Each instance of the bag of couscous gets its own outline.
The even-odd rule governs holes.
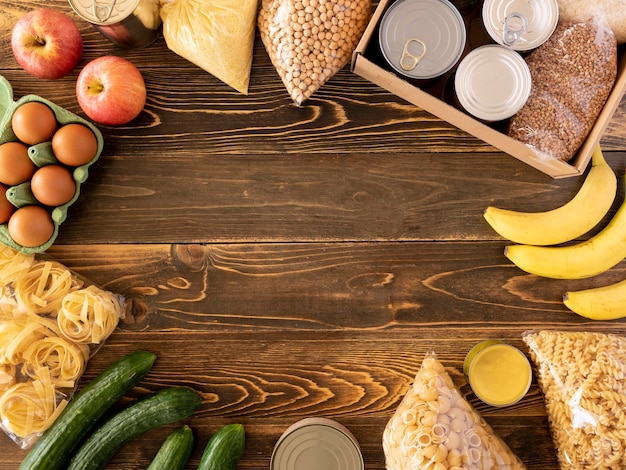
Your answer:
[[[161,16],[163,23],[163,35],[169,49],[198,66],[241,93],[248,94],[258,5],[258,0],[161,0]]]

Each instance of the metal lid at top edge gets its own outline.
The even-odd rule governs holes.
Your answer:
[[[442,75],[453,67],[461,57],[466,44],[466,28],[459,10],[447,0],[398,0],[384,13],[380,23],[379,42],[383,56],[396,72],[408,77],[418,79],[431,79]]]
[[[78,15],[90,23],[98,25],[108,25],[121,22],[133,13],[140,3],[140,0],[68,0],[70,5]]]
[[[482,11],[483,23],[489,35],[499,44],[508,46],[518,51],[529,51],[544,43],[553,33],[557,25],[559,16],[558,0],[484,0]]]
[[[472,51],[460,62],[455,75],[455,89],[458,101],[467,112],[484,121],[493,122],[509,118],[522,108],[528,99],[531,91],[532,79],[528,66],[520,54],[504,46],[490,44],[478,48]]]
[[[352,434],[340,424],[332,420],[324,418],[305,418],[292,425],[285,431],[276,444],[271,459],[270,470],[361,470],[365,467],[358,443]]]

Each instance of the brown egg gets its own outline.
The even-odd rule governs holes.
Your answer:
[[[0,146],[0,182],[8,186],[18,185],[30,179],[36,170],[36,166],[31,160],[28,155],[28,147],[24,144],[20,142],[6,142]]]
[[[57,130],[52,138],[52,149],[55,156],[60,162],[70,166],[79,166],[90,162],[96,155],[98,147],[97,138],[91,129],[84,125],[76,123],[71,123],[63,126]]]
[[[9,219],[12,213],[15,211],[16,207],[7,199],[6,195],[7,187],[3,185],[0,185],[0,224],[6,223]]]
[[[40,206],[30,205],[19,208],[13,213],[8,222],[8,232],[12,239],[17,243],[25,247],[37,247],[47,242],[52,236],[54,232],[54,224],[48,211]]]
[[[62,205],[70,201],[76,192],[76,183],[70,171],[66,168],[60,165],[56,165],[52,164],[41,167],[33,175],[31,181],[31,190],[36,199],[44,205],[53,207]]]
[[[29,145],[33,145],[51,140],[51,139],[57,128],[57,122],[54,113],[48,105],[37,101],[31,101],[21,105],[14,111],[11,122],[13,131],[19,140]]]

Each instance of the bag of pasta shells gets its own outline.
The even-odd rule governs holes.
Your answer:
[[[622,470],[626,468],[626,338],[611,334],[585,332],[529,331],[522,336],[529,348],[531,357],[536,366],[538,382],[543,393],[548,417],[560,467],[564,470],[600,469],[611,470]]]
[[[42,259],[2,246],[0,250],[0,428],[15,442],[23,448],[29,448],[54,421],[64,408],[73,394],[89,360],[115,329],[123,315],[125,301],[123,297],[101,289],[75,274],[59,262]]]
[[[258,4],[258,0],[161,0],[161,8],[160,12],[163,23],[163,35],[169,49],[211,74],[240,93],[248,94],[251,70]]]
[[[260,36],[273,65],[281,78],[295,104],[299,106],[348,63],[368,23],[371,12],[371,0],[262,0],[258,21]]]
[[[494,432],[479,414],[462,396],[434,353],[430,352],[426,355],[413,383],[384,430],[383,437],[383,446],[388,470],[452,470],[469,469],[484,470],[496,468],[500,470],[524,469],[522,462]]]

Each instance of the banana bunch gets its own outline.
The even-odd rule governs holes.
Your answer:
[[[588,232],[600,222],[613,204],[617,191],[617,179],[614,172],[606,162],[598,145],[592,157],[592,166],[578,193],[567,204],[549,211],[533,213],[511,211],[490,207],[485,212],[485,218],[500,235],[516,243],[505,248],[505,256],[521,269],[535,275],[557,279],[583,279],[597,275],[610,269],[626,258],[626,199],[604,229],[589,239],[580,243],[558,246]],[[571,310],[580,315],[591,319],[606,320],[626,317],[626,280],[615,284],[587,290],[566,292],[563,297],[564,304]]]

